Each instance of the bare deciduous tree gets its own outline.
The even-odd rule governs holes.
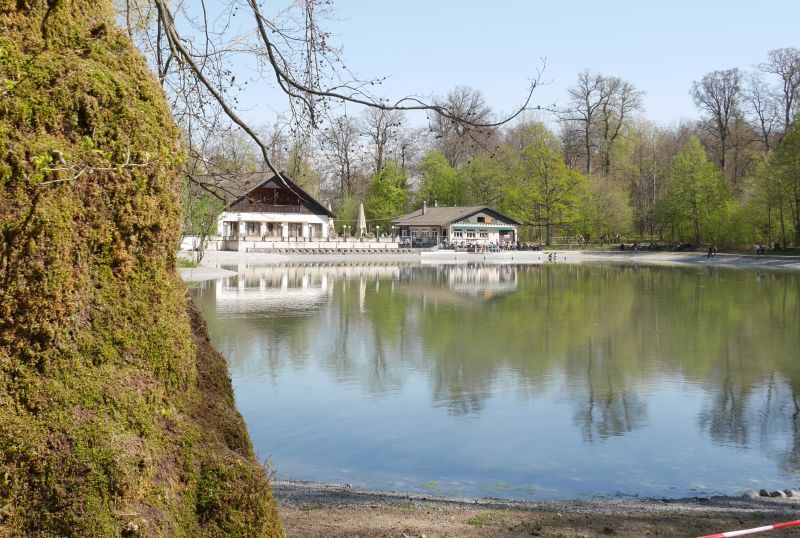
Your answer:
[[[434,136],[434,145],[445,157],[451,166],[458,166],[465,163],[469,158],[488,149],[492,144],[491,140],[495,133],[491,119],[492,113],[480,91],[464,86],[458,86],[443,99],[439,99],[434,102],[444,110],[448,111],[447,117],[437,113],[430,120],[430,128]],[[469,122],[460,121],[456,118],[466,118]]]
[[[800,51],[796,48],[771,49],[768,53],[768,60],[759,66],[760,70],[766,73],[777,75],[781,81],[781,87],[778,93],[781,106],[783,131],[780,136],[786,132],[795,119],[800,98]]]
[[[691,94],[696,106],[706,114],[710,133],[718,140],[717,161],[724,174],[726,170],[726,160],[732,120],[740,114],[741,109],[740,105],[742,96],[741,85],[743,74],[737,67],[732,69],[714,71],[703,76],[701,80],[692,83]]]
[[[363,127],[360,121],[345,115],[334,119],[330,122],[329,126],[321,130],[319,138],[323,148],[323,154],[332,167],[338,187],[339,195],[344,196],[349,196],[353,194],[360,171],[360,164],[359,153],[361,149],[361,132]]]
[[[641,108],[641,98],[643,94],[630,83],[618,77],[609,77],[586,70],[579,73],[577,83],[568,90],[570,101],[569,108],[556,112],[562,123],[566,140],[572,142],[571,147],[580,138],[585,161],[584,171],[591,176],[593,171],[595,154],[599,153],[602,159],[603,173],[610,174],[614,145],[629,123],[634,112]]]
[[[769,151],[773,146],[774,131],[780,120],[780,113],[778,100],[760,73],[752,73],[747,80],[747,85],[743,93],[743,98],[746,105],[749,118],[759,135],[759,139],[765,151]]]
[[[409,110],[426,111],[444,118],[462,128],[484,129],[498,126],[512,119],[527,107],[539,80],[539,74],[532,80],[528,94],[518,111],[498,121],[487,120],[437,102],[427,102],[420,97],[406,96],[393,102],[373,95],[371,90],[382,79],[362,80],[352,75],[342,62],[339,49],[332,44],[332,36],[320,26],[332,10],[330,0],[300,0],[281,10],[271,19],[266,16],[259,1],[223,2],[223,13],[210,17],[203,2],[198,9],[181,2],[173,6],[166,0],[151,0],[155,6],[155,30],[144,34],[141,44],[173,101],[177,119],[183,124],[192,120],[197,124],[193,130],[201,129],[209,112],[222,114],[247,134],[258,147],[266,167],[281,177],[281,172],[272,160],[270,146],[240,114],[237,108],[236,90],[249,83],[271,83],[284,93],[294,131],[318,129],[336,104],[351,103],[385,112]],[[238,79],[232,67],[232,57],[245,57],[255,61],[258,73],[250,80]],[[295,138],[307,136],[295,132]]]
[[[403,126],[405,120],[402,111],[396,110],[388,110],[376,108],[370,108],[365,110],[363,115],[364,133],[369,142],[369,148],[372,155],[373,165],[373,174],[377,174],[384,168],[387,154],[391,145],[397,142],[399,132]]]
[[[641,109],[642,103],[641,99],[643,92],[636,89],[632,84],[617,77],[608,77],[603,79],[605,89],[603,93],[606,97],[601,104],[599,116],[602,140],[603,171],[607,176],[611,172],[613,149],[615,144],[630,120],[633,113]]]
[[[588,174],[592,173],[593,160],[596,144],[596,137],[597,117],[603,104],[608,97],[604,79],[602,75],[586,70],[579,73],[576,85],[568,89],[570,101],[570,107],[566,110],[558,112],[559,117],[579,133],[582,141],[585,163],[584,171]]]

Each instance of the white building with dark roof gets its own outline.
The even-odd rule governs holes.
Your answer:
[[[219,216],[217,234],[228,241],[319,241],[328,239],[329,219],[333,218],[334,214],[289,178],[284,176],[285,182],[272,173],[254,173],[215,178],[226,194],[227,209]]]
[[[445,241],[453,243],[461,242],[484,245],[491,244],[504,245],[517,242],[519,222],[487,206],[428,207],[425,203],[421,209],[392,220],[393,235],[399,235],[401,239],[408,238],[416,245],[434,245]]]

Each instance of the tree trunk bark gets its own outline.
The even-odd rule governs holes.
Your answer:
[[[0,10],[0,81],[14,81],[13,91],[0,91],[0,267],[0,422],[0,447],[14,447],[1,453],[0,505],[10,507],[0,525],[0,534],[19,536],[106,536],[283,535],[266,474],[254,454],[242,417],[236,410],[224,359],[211,347],[204,322],[185,295],[186,288],[177,275],[175,251],[180,241],[180,206],[178,196],[184,153],[162,89],[127,34],[115,26],[111,0],[3,1]]]

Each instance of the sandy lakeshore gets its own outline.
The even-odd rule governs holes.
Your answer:
[[[327,485],[277,480],[273,485],[288,537],[383,537],[390,538],[413,537],[439,538],[450,537],[522,537],[526,536],[565,537],[621,536],[626,537],[657,536],[693,537],[726,531],[756,527],[796,519],[800,503],[798,499],[759,498],[755,499],[723,497],[671,500],[645,499],[608,499],[545,501],[510,501],[494,499],[454,499],[389,492],[370,492],[344,485]],[[800,530],[786,530],[775,533],[781,536],[800,536]]]

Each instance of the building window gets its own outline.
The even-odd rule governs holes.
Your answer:
[[[467,238],[474,238],[476,237],[476,233],[473,231],[468,231],[467,234]]]
[[[488,238],[488,232],[480,232],[480,237],[485,239]]]
[[[480,223],[485,223],[485,217],[481,216],[480,216],[478,217],[477,218],[477,222]]]
[[[260,223],[256,222],[247,222],[246,225],[246,235],[259,235],[260,233]]]
[[[463,236],[463,232],[459,231],[454,231],[453,233],[453,237],[456,238],[462,238]]]

